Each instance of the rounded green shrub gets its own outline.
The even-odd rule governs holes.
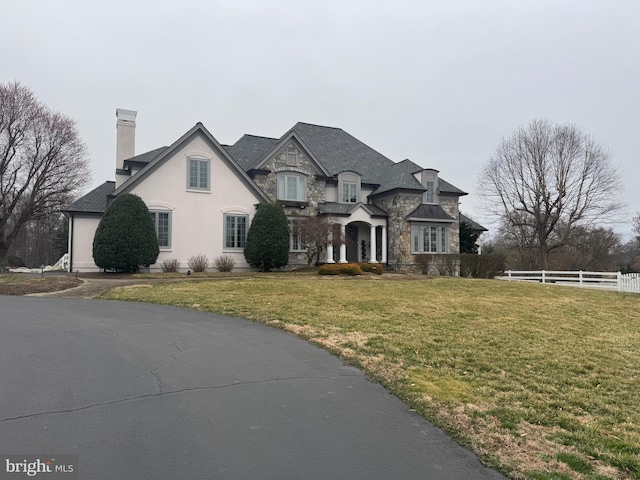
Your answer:
[[[247,261],[251,266],[266,272],[270,271],[274,268],[279,268],[287,265],[289,252],[289,229],[288,222],[283,209],[279,204],[261,203],[258,207],[248,232],[244,254]]]
[[[154,224],[147,207],[140,197],[132,194],[124,194],[117,197],[107,209],[95,233],[93,244],[93,257],[97,266],[106,270],[129,272],[136,272],[141,264],[147,266],[156,262],[159,253],[159,249]]]

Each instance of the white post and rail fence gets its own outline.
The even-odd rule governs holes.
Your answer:
[[[510,281],[532,281],[547,284],[551,284],[589,288],[597,288],[623,292],[640,293],[640,273],[635,273],[623,274],[620,272],[600,272],[578,271],[549,271],[545,270],[535,271],[516,271],[508,270],[502,275],[495,278]]]

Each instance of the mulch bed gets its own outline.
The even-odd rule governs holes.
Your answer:
[[[0,295],[24,295],[36,293],[46,293],[69,289],[80,285],[83,281],[70,277],[33,277],[25,278],[20,276],[15,279],[9,279],[5,281],[0,280]]]

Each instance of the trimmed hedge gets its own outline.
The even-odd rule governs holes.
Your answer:
[[[382,275],[383,270],[383,266],[379,263],[362,262],[358,264],[363,272],[374,273],[379,274],[377,275]]]
[[[421,254],[415,256],[415,262],[422,274],[429,275],[454,276],[481,278],[493,278],[499,273],[504,271],[505,266],[503,261],[500,257],[492,255],[462,254]]]
[[[336,263],[334,264],[326,264],[321,266],[317,272],[321,275],[349,275],[351,276],[360,275],[363,273],[361,268],[359,264],[348,263],[344,264]]]

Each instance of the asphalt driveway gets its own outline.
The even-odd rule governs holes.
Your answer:
[[[235,318],[162,306],[75,299],[0,296],[0,454],[77,454],[79,459],[79,479],[426,479],[493,479],[505,477],[483,466],[474,455],[414,413],[380,386],[368,381],[359,370],[344,364],[340,359],[285,332]]]

